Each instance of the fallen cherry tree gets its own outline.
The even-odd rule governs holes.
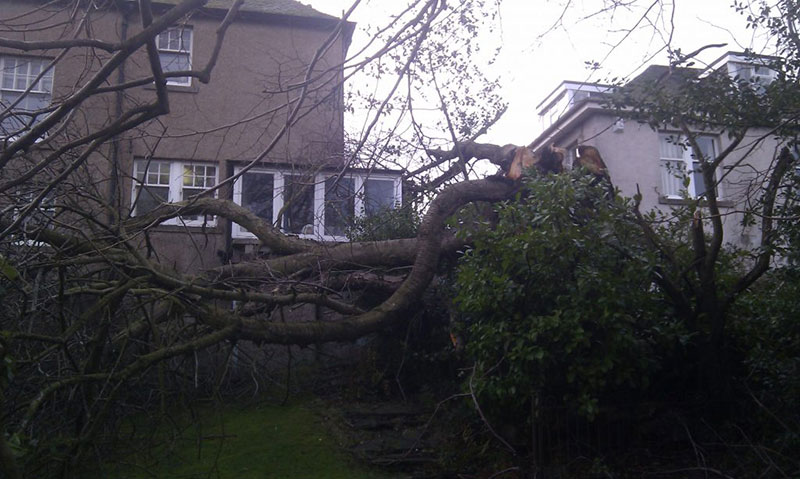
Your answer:
[[[506,201],[519,191],[520,183],[499,177],[455,183],[442,189],[428,205],[416,238],[330,245],[286,236],[247,210],[227,200],[200,198],[189,202],[164,205],[150,213],[120,222],[118,235],[84,236],[45,226],[26,229],[26,237],[37,242],[38,253],[48,255],[37,262],[12,263],[16,258],[7,255],[3,260],[4,315],[3,354],[12,361],[14,377],[3,398],[21,414],[15,415],[10,437],[35,439],[37,430],[53,430],[43,424],[56,409],[63,415],[75,409],[73,420],[63,422],[58,429],[77,427],[79,434],[64,447],[69,457],[80,457],[110,415],[116,414],[117,400],[130,393],[134,384],[148,383],[153,371],[172,358],[181,358],[218,345],[249,341],[259,344],[307,345],[335,341],[351,341],[405,321],[437,272],[441,254],[464,248],[464,242],[445,227],[447,219],[468,203]],[[196,212],[230,219],[248,228],[273,252],[271,258],[226,265],[192,275],[179,273],[148,258],[144,251],[126,241],[171,218]],[[402,267],[409,268],[380,304],[365,310],[351,301],[358,291],[350,281],[345,291],[332,289],[332,277],[340,274],[352,276],[354,269],[371,272]],[[336,313],[335,319],[315,320],[310,317],[281,322],[283,308],[302,304],[314,305]],[[25,311],[25,294],[37,294],[37,312]],[[32,271],[39,275],[40,284],[30,284]],[[0,228],[13,228],[9,222],[0,221]],[[242,307],[232,310],[230,304],[235,300]],[[81,395],[80,403],[65,398]],[[10,326],[16,316],[18,327]]]

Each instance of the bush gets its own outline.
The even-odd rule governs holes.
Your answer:
[[[420,221],[420,217],[409,204],[398,208],[386,208],[371,216],[357,217],[347,232],[347,236],[350,241],[377,241],[389,239],[412,238],[416,236]]]
[[[514,421],[530,416],[530,401],[550,400],[577,410],[588,419],[598,413],[601,397],[609,391],[634,390],[647,386],[668,350],[676,347],[685,332],[664,312],[663,302],[651,281],[650,258],[643,246],[643,237],[630,216],[630,205],[620,198],[607,199],[607,187],[580,173],[531,179],[524,197],[499,207],[497,228],[476,233],[474,244],[461,261],[455,283],[456,303],[462,317],[461,325],[466,341],[466,353],[476,366],[474,384],[486,408]]]
[[[735,344],[743,361],[740,382],[745,389],[742,393],[742,406],[756,413],[742,416],[757,421],[763,440],[770,442],[770,447],[778,451],[797,451],[800,446],[800,413],[796,407],[800,402],[800,323],[797,318],[800,311],[800,271],[794,266],[788,266],[773,272],[737,303],[734,336]]]

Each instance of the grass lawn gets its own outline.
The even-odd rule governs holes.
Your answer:
[[[108,461],[84,477],[123,479],[156,478],[261,479],[386,479],[390,476],[355,463],[328,433],[322,419],[302,403],[283,406],[265,405],[240,408],[234,406],[204,407],[198,410],[201,421],[192,421],[188,414],[180,414],[172,417],[155,430],[136,425],[137,430],[151,429],[148,433],[133,434],[134,424],[127,426],[127,438],[116,447],[116,459]]]

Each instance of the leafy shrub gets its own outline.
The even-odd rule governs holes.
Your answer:
[[[659,363],[658,355],[675,346],[683,330],[662,313],[664,306],[651,281],[650,258],[643,246],[644,240],[629,214],[630,206],[620,198],[608,199],[606,187],[579,173],[531,179],[524,197],[499,207],[497,228],[476,233],[473,248],[466,253],[458,269],[455,285],[457,307],[461,313],[467,354],[476,364],[474,383],[483,402],[506,418],[528,417],[531,401],[550,400],[573,407],[591,419],[598,411],[600,397],[611,388],[633,390],[647,385]]]
[[[735,318],[734,339],[743,361],[741,381],[746,390],[742,394],[742,404],[752,412],[748,417],[757,421],[764,439],[771,442],[770,447],[779,451],[799,450],[800,444],[800,412],[796,409],[800,401],[800,323],[797,318],[800,313],[800,269],[791,264],[773,272],[737,303]]]
[[[373,215],[355,218],[352,226],[348,228],[347,235],[351,241],[377,241],[389,239],[412,238],[416,236],[420,221],[420,217],[409,204],[398,208],[386,208]]]

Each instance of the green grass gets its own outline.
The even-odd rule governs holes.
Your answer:
[[[228,406],[220,408],[205,407],[199,410],[200,421],[191,421],[188,414],[171,418],[155,430],[137,425],[138,430],[151,430],[149,435],[135,435],[129,430],[129,437],[117,447],[116,459],[108,461],[87,477],[123,479],[155,478],[262,479],[384,479],[391,476],[357,465],[328,432],[322,420],[303,404],[285,406],[254,406],[243,408]]]

